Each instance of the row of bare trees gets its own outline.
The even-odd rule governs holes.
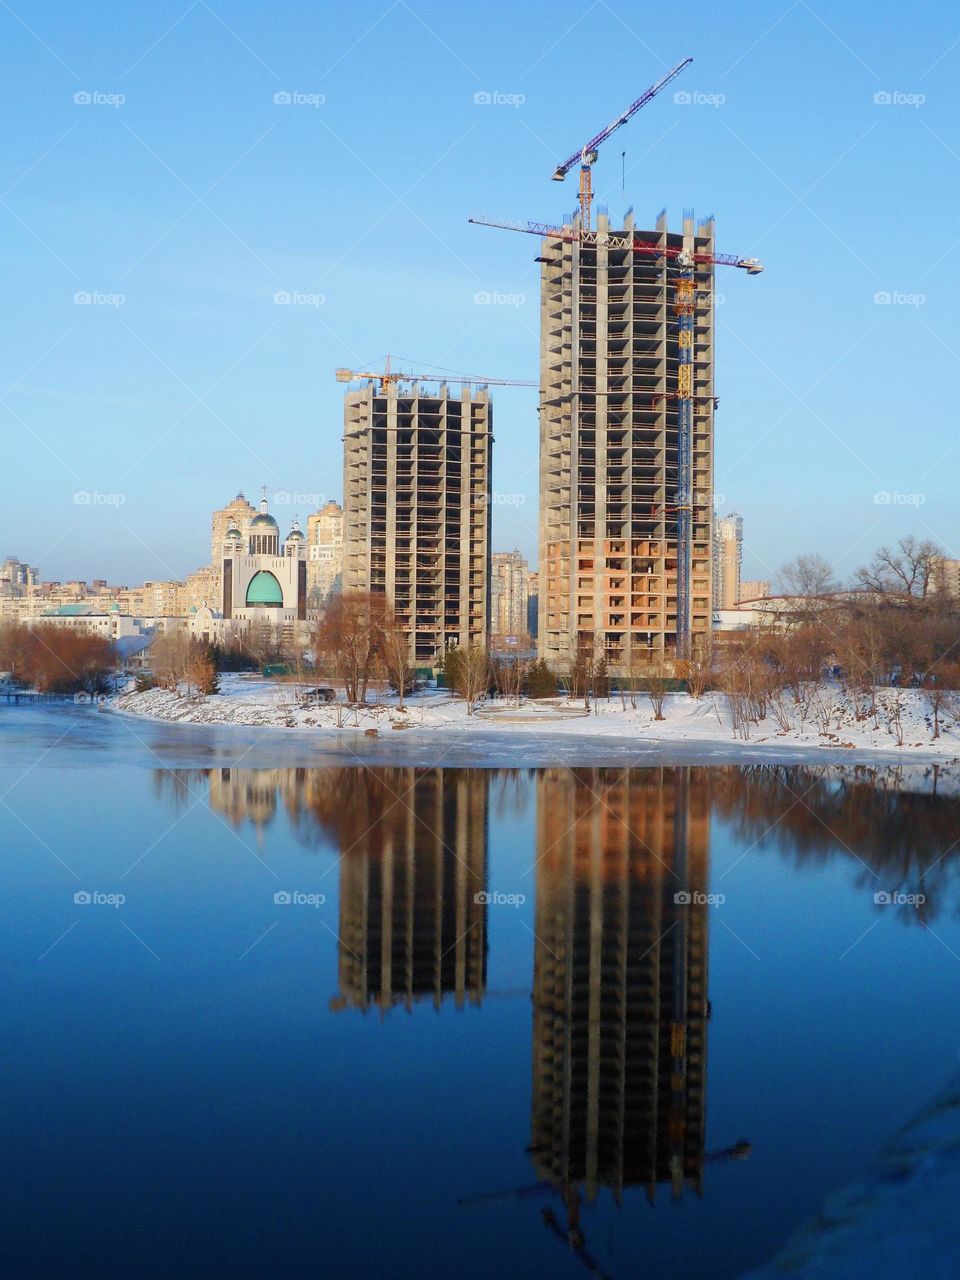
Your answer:
[[[83,628],[73,628],[51,625],[40,625],[32,628],[12,623],[0,624],[0,671],[8,672],[16,682],[48,693],[106,693],[110,687],[110,678],[115,666],[115,656],[110,641]]]

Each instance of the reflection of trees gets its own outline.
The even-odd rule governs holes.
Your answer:
[[[743,843],[791,853],[799,865],[846,857],[859,868],[858,883],[872,891],[924,892],[928,901],[920,912],[906,907],[906,918],[929,918],[955,898],[960,841],[960,795],[945,793],[945,775],[941,766],[930,766],[919,779],[917,766],[902,768],[752,765],[714,769],[710,781],[715,812],[729,820]]]

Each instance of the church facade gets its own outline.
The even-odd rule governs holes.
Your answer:
[[[250,625],[268,623],[277,627],[305,620],[307,616],[307,567],[305,538],[296,521],[281,544],[278,523],[269,512],[264,497],[259,511],[250,521],[245,531],[234,524],[224,535],[221,581],[221,613],[224,620]]]

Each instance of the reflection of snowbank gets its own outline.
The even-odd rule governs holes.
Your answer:
[[[688,743],[722,749],[725,756],[741,756],[755,747],[790,755],[796,750],[827,752],[901,752],[943,759],[960,758],[960,723],[941,714],[940,736],[935,739],[928,699],[922,690],[878,690],[875,710],[866,716],[836,685],[818,691],[800,707],[785,701],[775,717],[771,709],[759,724],[749,724],[749,738],[734,737],[731,714],[724,695],[712,693],[697,701],[681,693],[665,698],[663,721],[655,721],[649,699],[637,695],[634,703],[617,695],[593,704],[589,716],[583,715],[581,703],[562,704],[571,715],[533,710],[525,703],[517,710],[506,704],[490,704],[478,715],[468,716],[464,702],[442,691],[414,695],[401,712],[391,696],[356,710],[341,703],[299,707],[293,685],[256,678],[223,676],[222,693],[199,703],[163,690],[122,694],[111,703],[114,710],[159,720],[204,725],[241,725],[312,730],[326,738],[341,731],[409,729],[411,739],[438,733],[454,740],[483,731],[488,744],[534,730],[541,740],[573,747],[576,741],[605,739],[613,744],[666,749]]]

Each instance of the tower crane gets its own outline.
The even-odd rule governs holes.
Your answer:
[[[678,64],[634,101],[617,117],[557,167],[553,175],[553,180],[562,181],[573,166],[579,161],[580,165],[579,186],[580,220],[581,228],[589,231],[591,224],[592,179],[592,165],[597,162],[600,145],[673,80],[694,60],[690,56]]]
[[[385,368],[381,371],[363,371],[340,367],[335,370],[336,381],[344,383],[361,380],[367,380],[379,383],[381,392],[391,385],[403,382],[429,382],[442,383],[457,381],[470,384],[487,385],[538,387],[539,383],[533,380],[490,378],[449,372],[443,375],[411,373],[392,369],[389,354],[385,361]]]
[[[545,223],[509,221],[479,217],[468,219],[472,223],[534,235],[543,239],[630,251],[648,258],[665,260],[676,268],[674,309],[677,319],[678,369],[676,393],[668,393],[661,398],[677,400],[677,480],[674,510],[677,518],[677,600],[676,655],[679,660],[690,659],[691,628],[692,530],[695,503],[692,485],[693,419],[695,401],[693,379],[696,297],[695,292],[695,269],[702,265],[724,265],[744,269],[748,275],[757,275],[764,269],[758,258],[699,251],[690,243],[671,246],[643,239],[632,232],[613,232],[591,229],[587,226],[557,226]]]

